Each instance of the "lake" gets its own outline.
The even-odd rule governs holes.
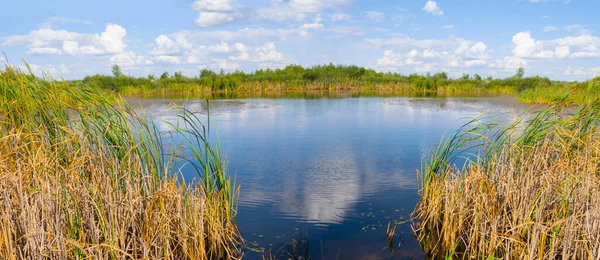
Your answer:
[[[237,222],[250,249],[245,251],[245,259],[260,259],[261,255],[251,249],[262,247],[270,249],[279,257],[294,252],[299,256],[309,252],[312,259],[419,259],[424,257],[407,221],[418,199],[417,170],[421,168],[423,159],[445,133],[449,135],[469,120],[486,112],[495,114],[506,120],[513,119],[531,106],[514,100],[511,96],[489,97],[447,97],[397,96],[375,97],[358,94],[292,96],[295,98],[260,96],[215,96],[210,103],[210,127],[218,134],[223,155],[227,158],[230,174],[234,176],[241,190],[238,206]],[[200,114],[203,121],[207,119],[206,103],[200,98],[172,98],[130,99],[130,103],[143,106],[146,113],[155,120],[162,130],[168,130],[170,126],[167,122],[176,122],[176,113],[169,104],[176,103]],[[389,222],[397,224],[393,253],[387,249],[386,230]],[[184,177],[188,180],[199,177],[184,167]]]

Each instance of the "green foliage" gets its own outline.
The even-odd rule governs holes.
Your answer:
[[[119,65],[115,64],[112,68],[112,72],[113,76],[117,78],[123,76],[123,74]]]
[[[517,72],[514,77],[520,79],[524,77],[525,71],[523,67],[520,67],[517,71]]]
[[[124,75],[118,76],[95,75],[86,77],[80,82],[91,87],[115,91],[125,95],[135,95],[189,93],[207,92],[250,91],[273,91],[288,90],[292,91],[321,90],[329,91],[336,90],[436,92],[493,93],[514,94],[523,93],[523,101],[534,102],[549,101],[550,97],[534,98],[525,98],[529,96],[542,95],[541,91],[550,88],[559,87],[552,92],[566,92],[563,88],[573,85],[554,82],[547,78],[537,76],[524,78],[524,68],[519,68],[514,76],[503,79],[495,79],[490,76],[485,79],[477,74],[473,75],[465,74],[459,78],[449,78],[446,72],[422,75],[416,74],[405,75],[391,72],[378,72],[372,69],[353,66],[326,64],[309,67],[303,67],[299,65],[290,65],[280,69],[260,69],[250,73],[239,71],[226,73],[222,70],[217,72],[202,68],[198,76],[192,77],[185,76],[180,72],[176,72],[171,76],[168,72],[164,72],[159,78],[150,75],[138,78]]]

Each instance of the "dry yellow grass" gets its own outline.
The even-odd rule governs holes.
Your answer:
[[[458,134],[442,143],[421,175],[423,182],[420,200],[414,213],[417,221],[414,228],[423,248],[428,255],[438,257],[524,259],[600,259],[600,104],[591,101],[569,116],[562,107],[556,106],[537,113],[499,131],[489,125],[474,122],[462,130]],[[476,145],[478,158],[467,162],[464,168],[460,169],[453,165],[456,153],[469,145]]]
[[[242,240],[234,221],[236,191],[225,174],[223,163],[219,160],[202,161],[205,168],[199,175],[210,178],[193,185],[186,185],[172,165],[175,157],[164,157],[171,151],[164,151],[157,128],[115,99],[109,100],[84,88],[72,88],[61,82],[45,80],[8,69],[0,73],[0,259],[233,259],[241,257],[238,247]],[[214,152],[205,141],[206,147],[196,148],[199,153],[210,156],[193,159],[212,158]],[[212,180],[219,180],[220,186],[206,186]]]

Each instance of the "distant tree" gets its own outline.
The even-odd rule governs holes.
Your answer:
[[[155,80],[155,76],[153,74],[149,74],[147,78],[147,79],[151,81]]]
[[[476,74],[475,73],[474,78],[475,80],[480,81],[482,80],[482,77],[480,75]]]
[[[435,75],[433,76],[437,78],[443,78],[441,79],[447,80],[448,78],[447,72],[443,71],[443,72],[438,73]]]
[[[200,77],[202,78],[206,78],[215,77],[216,75],[213,71],[206,69],[202,69],[200,73]]]
[[[169,73],[166,71],[162,73],[160,77],[161,80],[164,80],[169,78]]]
[[[114,76],[115,77],[119,77],[123,76],[123,74],[119,65],[115,64],[112,67],[112,73]]]
[[[470,78],[469,74],[466,74],[466,73],[462,75],[461,79],[466,80],[470,79]]]
[[[520,79],[524,77],[525,71],[523,67],[522,67],[518,68],[518,69],[514,77]]]
[[[182,72],[179,71],[174,73],[174,78],[179,79],[183,78]]]

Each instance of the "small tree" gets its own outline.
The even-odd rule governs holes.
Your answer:
[[[160,79],[163,80],[167,79],[169,78],[169,74],[166,70],[165,72],[161,74]]]
[[[119,77],[123,76],[123,74],[119,65],[115,64],[114,64],[112,68],[112,73],[114,76],[115,77]]]
[[[524,77],[525,71],[523,67],[519,67],[521,68],[518,68],[517,72],[514,77],[520,79]]]

